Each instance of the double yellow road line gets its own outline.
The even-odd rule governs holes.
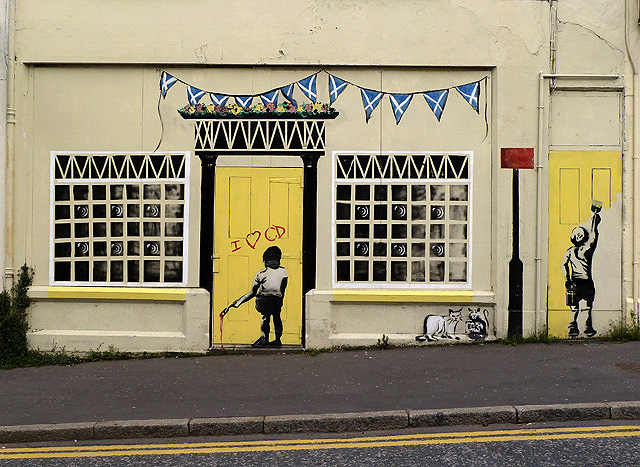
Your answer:
[[[222,442],[171,444],[144,444],[22,448],[8,448],[0,449],[0,459],[61,458],[164,455],[205,454],[282,451],[318,450],[429,445],[500,442],[607,438],[640,436],[640,425],[636,426],[604,426],[508,430],[418,434],[345,438],[333,438]]]

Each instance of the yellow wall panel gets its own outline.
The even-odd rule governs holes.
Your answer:
[[[560,198],[559,200],[560,214],[560,224],[570,224],[572,225],[580,223],[580,211],[579,207],[580,195],[580,170],[576,168],[562,168],[560,172],[558,189]]]
[[[597,200],[603,203],[603,209],[607,209],[611,207],[611,169],[605,168],[594,168],[592,171],[592,199]]]

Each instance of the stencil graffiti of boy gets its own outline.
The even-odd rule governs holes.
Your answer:
[[[271,246],[264,251],[263,256],[264,268],[256,274],[251,290],[246,294],[229,305],[236,308],[256,296],[256,310],[262,314],[261,331],[262,335],[253,345],[254,347],[275,346],[281,346],[281,337],[283,333],[283,325],[280,315],[288,279],[287,270],[279,264],[283,253],[277,246]],[[276,340],[269,342],[270,323],[272,316]],[[228,308],[223,311],[223,316],[228,312]]]
[[[592,310],[595,293],[595,288],[592,276],[592,262],[598,239],[598,225],[601,220],[599,213],[602,207],[602,203],[594,201],[591,209],[592,213],[590,226],[589,230],[581,226],[574,228],[571,234],[571,242],[575,245],[567,249],[564,257],[563,270],[565,280],[567,304],[573,312],[573,318],[568,327],[568,337],[575,337],[579,335],[577,320],[579,314],[581,301],[585,303],[586,307],[581,309],[587,311],[585,335],[589,337],[595,336],[596,332],[592,325]]]

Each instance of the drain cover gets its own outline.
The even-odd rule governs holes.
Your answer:
[[[632,362],[630,363],[616,363],[615,365],[627,371],[635,374],[640,375],[640,362]]]

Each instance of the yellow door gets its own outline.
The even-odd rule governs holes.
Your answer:
[[[612,265],[608,271],[593,270],[596,292],[593,310],[596,316],[598,307],[609,309],[620,305],[614,289],[619,291],[620,277],[620,260],[621,231],[620,200],[616,199],[621,191],[622,163],[622,156],[621,152],[605,151],[583,151],[575,152],[555,151],[549,153],[549,240],[548,273],[548,329],[550,335],[563,338],[568,338],[568,326],[571,319],[571,310],[566,304],[565,279],[562,266],[566,250],[573,246],[570,239],[572,230],[579,225],[588,226],[591,218],[591,207],[594,200],[602,202],[600,233],[594,256],[593,265],[607,263]],[[616,209],[610,209],[617,200]],[[596,275],[604,279],[600,281],[596,280]],[[603,228],[606,233],[603,239]],[[608,286],[608,280],[612,285]]]
[[[214,289],[213,312],[216,323],[214,327],[214,344],[246,345],[255,342],[260,336],[261,315],[255,308],[255,299],[229,311],[224,320],[221,340],[218,314],[228,305],[249,291],[256,273],[264,268],[262,257],[264,251],[274,244],[282,250],[281,265],[287,269],[288,283],[281,315],[284,331],[281,341],[286,345],[301,345],[302,305],[302,195],[303,168],[250,168],[222,167],[216,169],[215,192],[214,257]],[[275,339],[271,322],[271,340]]]

